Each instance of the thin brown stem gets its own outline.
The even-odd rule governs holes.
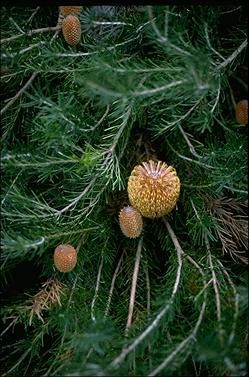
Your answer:
[[[97,321],[96,320],[94,312],[95,302],[98,296],[98,294],[100,283],[101,274],[103,265],[103,253],[101,256],[101,260],[100,265],[98,270],[97,279],[96,283],[95,292],[91,305],[91,317],[93,322]]]
[[[168,231],[172,240],[177,251],[180,255],[184,255],[184,253],[182,249],[174,232],[169,223],[164,216],[162,219],[164,223],[165,224]]]
[[[124,252],[122,253],[116,268],[114,272],[113,276],[109,293],[108,299],[104,316],[105,319],[107,317],[110,307],[110,305],[113,293],[115,282],[120,268],[124,253]]]
[[[35,29],[21,34],[16,35],[6,38],[1,39],[0,41],[1,45],[3,43],[9,42],[13,40],[17,39],[24,36],[31,36],[35,34],[46,32],[50,32],[60,30],[61,27],[60,26],[56,26],[54,27],[47,27]]]
[[[31,22],[36,14],[39,10],[40,8],[40,6],[36,7],[36,8],[27,21],[27,24]]]
[[[239,47],[230,55],[227,59],[217,66],[217,69],[220,69],[225,67],[231,63],[243,50],[243,49],[247,48],[246,47],[248,43],[246,38]]]
[[[172,306],[175,297],[179,287],[182,267],[182,259],[183,251],[180,246],[178,240],[176,245],[178,245],[176,249],[177,253],[178,267],[177,269],[175,281],[170,298],[151,323],[128,347],[124,347],[119,355],[111,362],[109,366],[116,369],[123,362],[127,355],[131,352],[158,326],[161,320]],[[170,226],[171,234],[173,231]],[[174,235],[174,241],[177,239]],[[165,220],[166,224],[167,222],[166,218]]]
[[[2,332],[0,335],[2,337],[8,330],[10,328],[13,326],[14,327],[17,322],[19,318],[18,316],[16,317],[14,317],[14,318],[10,323]]]
[[[216,302],[217,316],[218,323],[219,329],[219,338],[222,345],[224,341],[223,337],[223,334],[221,322],[221,308],[220,297],[216,275],[214,269],[211,252],[210,245],[208,240],[207,233],[205,233],[205,242],[208,253],[208,258],[211,271],[212,275],[213,288],[214,288]]]
[[[128,335],[129,329],[131,325],[133,312],[134,310],[135,297],[136,291],[136,286],[137,282],[138,274],[140,263],[142,247],[142,237],[140,237],[138,245],[136,255],[135,263],[132,280],[132,285],[131,289],[130,300],[128,316],[125,332],[125,336],[127,337]]]
[[[186,142],[189,147],[190,151],[195,157],[200,158],[202,157],[198,155],[195,150],[193,145],[191,143],[186,134],[180,125],[180,123],[178,126]]]
[[[148,319],[150,318],[151,306],[151,293],[150,282],[148,269],[148,265],[146,265],[145,272],[146,279],[147,297],[147,313]],[[152,357],[151,359],[152,351],[151,343],[149,340],[148,345],[148,354],[149,368],[151,371],[152,367]]]
[[[25,91],[32,83],[38,74],[38,72],[34,72],[26,83],[17,93],[5,106],[5,107],[1,109],[0,113],[1,115],[17,100]]]

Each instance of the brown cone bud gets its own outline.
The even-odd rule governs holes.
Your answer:
[[[248,124],[248,100],[240,100],[236,105],[236,118],[237,122],[244,125]]]
[[[75,45],[80,41],[81,35],[81,27],[79,19],[75,16],[71,15],[68,15],[67,17],[63,19],[62,24],[62,32],[64,37],[66,41],[69,45]]]
[[[139,211],[144,217],[153,218],[160,217],[168,214],[175,206],[180,193],[180,181],[175,170],[172,166],[168,166],[165,162],[159,161],[158,162],[150,160],[149,162],[144,162],[140,165],[135,166],[128,181],[128,194],[131,205]]]
[[[57,269],[61,272],[69,272],[73,270],[77,262],[77,253],[74,247],[68,244],[64,244],[57,246],[54,252],[54,263]]]
[[[141,214],[134,208],[130,206],[128,206],[123,208],[120,212],[119,217],[119,222],[122,233],[127,237],[131,238],[135,238],[140,236],[142,232],[143,228],[143,222]]]

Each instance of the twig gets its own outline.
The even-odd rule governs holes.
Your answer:
[[[127,322],[125,332],[125,337],[129,336],[128,335],[129,329],[131,325],[133,312],[134,308],[135,298],[136,290],[136,286],[137,282],[138,274],[140,263],[142,247],[142,236],[139,240],[137,249],[135,263],[132,280],[132,284],[130,298],[129,309]]]
[[[195,296],[194,300],[197,301],[198,297],[206,290],[211,283],[212,283],[213,279],[212,278],[207,282],[209,283],[205,284],[201,291]]]
[[[24,352],[15,365],[11,367],[12,368],[7,371],[7,372],[2,374],[2,377],[3,377],[7,375],[11,372],[18,367],[18,366],[26,357],[29,353],[30,352],[31,352],[33,348],[32,346],[30,347]]]
[[[81,129],[86,132],[92,131],[91,132],[96,130],[97,127],[101,124],[108,114],[109,112],[110,107],[108,104],[105,112],[98,122],[93,126],[88,129]]]
[[[132,26],[134,25],[129,23],[117,21],[113,22],[107,21],[92,21],[92,24],[95,25],[119,25],[128,26]]]
[[[228,273],[221,262],[217,259],[218,264],[221,266],[222,274],[223,272],[226,276],[231,287],[233,291],[234,297],[234,307],[235,305],[234,315],[231,332],[227,343],[227,347],[231,345],[233,341],[235,334],[237,320],[239,312],[239,295],[236,289],[234,284],[231,279]]]
[[[7,191],[1,202],[2,207],[6,199],[12,188],[17,180],[19,176],[23,171],[21,168],[20,170],[12,182]]]
[[[175,121],[171,122],[165,122],[168,123],[166,127],[162,127],[161,130],[160,132],[159,130],[159,134],[165,132],[165,128],[166,129],[170,127],[171,129],[175,124],[179,123],[187,117],[195,108],[200,103],[203,98],[202,96],[185,114],[177,118]],[[152,103],[156,102],[157,101],[153,101]]]
[[[17,54],[22,54],[35,48],[40,46],[41,45],[45,43],[44,41],[40,41],[39,43],[33,44],[28,47],[24,49],[19,51]]]
[[[146,281],[147,295],[147,313],[148,319],[150,318],[151,306],[150,301],[151,303],[151,295],[150,282],[148,270],[148,265],[146,265],[145,270]],[[151,353],[152,353],[151,344],[149,340],[148,345],[148,353],[149,369],[152,369],[152,364]]]
[[[131,95],[135,97],[137,97],[147,95],[153,95],[162,91],[165,91],[166,89],[170,89],[170,88],[178,86],[182,84],[186,83],[186,80],[177,80],[179,81],[174,81],[166,85],[159,87],[145,90],[141,91],[137,91],[131,92]]]
[[[17,52],[11,54],[7,53],[9,54],[1,54],[1,58],[14,58],[14,57],[24,53],[40,46],[46,43],[45,41],[41,41],[35,44],[30,45],[30,46],[23,49]],[[9,76],[11,76],[10,74]]]
[[[189,341],[195,341],[195,337],[198,330],[203,319],[206,306],[206,301],[204,301],[202,305],[200,313],[197,321],[193,330],[189,336],[183,340],[169,356],[161,363],[158,367],[148,374],[148,376],[154,376],[156,375],[169,364],[180,351],[182,351]]]
[[[27,32],[23,32],[22,34],[15,35],[7,38],[1,39],[0,41],[1,45],[3,43],[9,42],[16,39],[21,37],[24,36],[31,36],[35,34],[46,32],[48,32],[60,30],[60,27],[58,26],[54,26],[56,27],[47,27],[35,29]]]
[[[123,257],[124,252],[122,253],[116,268],[114,272],[112,280],[110,289],[109,294],[105,311],[104,316],[104,318],[106,318],[108,314],[110,307],[110,305],[113,293],[115,283],[119,269],[120,268]]]
[[[83,366],[85,364],[91,355],[94,350],[94,349],[95,348],[91,347],[88,352],[83,362]]]
[[[103,265],[103,253],[101,256],[101,262],[98,271],[96,285],[95,292],[91,305],[91,317],[94,323],[96,320],[94,313],[94,310],[95,302],[98,296],[98,292],[100,283],[101,273]]]
[[[177,254],[182,255],[180,256],[184,255],[184,253],[174,232],[169,223],[164,216],[162,219],[164,223],[165,224],[168,231],[172,240],[177,251]]]
[[[6,105],[5,107],[1,109],[0,113],[1,115],[17,100],[25,91],[32,83],[36,77],[38,73],[39,72],[34,72],[26,83],[17,93]]]
[[[240,9],[241,9],[241,5],[233,9],[226,11],[220,13],[222,14],[226,14],[231,13]]]
[[[192,159],[183,155],[182,155],[174,149],[167,139],[166,140],[166,141],[171,150],[177,155],[181,158],[187,161],[192,162],[196,164],[209,169],[213,169],[216,170],[220,168],[216,167],[203,163],[200,161]]]
[[[123,132],[127,124],[131,113],[132,107],[133,106],[129,106],[128,110],[122,115],[123,119],[123,121],[120,126],[118,131],[113,140],[113,144],[112,144],[111,148],[107,149],[109,150],[103,153],[110,152],[113,154],[113,153],[119,140],[119,139]]]
[[[198,330],[203,319],[206,306],[207,294],[206,290],[204,289],[204,299],[198,319],[194,328],[190,335],[179,344],[176,348],[158,367],[148,374],[148,376],[154,376],[156,375],[171,362],[178,353],[184,349],[185,345],[187,345],[189,341],[191,341],[195,340],[195,337]],[[198,270],[201,275],[202,275],[204,288],[207,286],[206,285],[206,281],[204,275],[204,273],[202,269],[197,262],[193,260],[193,258],[185,254],[180,245],[175,235],[175,234],[167,220],[163,217],[162,219],[166,226],[173,242],[177,250],[178,249],[179,249],[179,253],[186,256],[186,260],[187,258]]]
[[[220,82],[220,77],[219,80],[219,85],[216,98],[215,102],[211,110],[211,113],[213,113],[219,101],[220,93],[220,87],[221,89]]]
[[[189,147],[190,151],[195,157],[200,158],[202,157],[198,155],[195,150],[193,146],[189,140],[186,134],[183,130],[181,126],[180,127],[180,123],[178,126],[183,136]]]
[[[115,49],[117,47],[125,45],[138,39],[140,37],[139,35],[137,36],[129,39],[123,42],[115,44],[115,45],[105,48],[96,51],[90,52],[86,52],[68,53],[60,53],[53,55],[56,57],[73,57],[88,56],[100,53],[102,52],[111,51]]]
[[[25,33],[20,26],[16,23],[12,17],[10,17],[9,20],[16,28],[17,30],[21,32],[21,34],[25,34]]]
[[[166,41],[168,38],[168,22],[169,24],[168,20],[169,22],[168,17],[169,12],[168,9],[168,5],[165,9],[165,14],[164,29],[164,33]]]
[[[205,36],[207,43],[207,44],[211,51],[213,51],[220,59],[224,61],[225,59],[222,55],[213,48],[210,42],[208,32],[208,26],[205,22],[204,28],[205,32]]]
[[[178,266],[176,274],[175,282],[173,288],[172,293],[169,300],[168,300],[166,304],[149,326],[126,348],[124,348],[120,354],[110,363],[109,367],[114,368],[118,368],[121,362],[125,359],[127,355],[137,347],[158,325],[161,320],[168,311],[173,303],[176,294],[179,287],[181,273],[182,265],[182,254],[183,252],[178,242],[178,245],[176,249],[177,253]]]
[[[146,264],[145,272],[146,280],[147,296],[147,314],[149,319],[151,308],[151,304],[150,306],[151,299],[151,295],[150,282],[148,270],[148,266]]]
[[[212,281],[215,294],[216,303],[217,313],[217,317],[219,329],[219,338],[222,345],[224,342],[222,325],[221,324],[221,311],[220,296],[217,281],[216,275],[214,269],[210,247],[206,231],[204,237],[205,238],[205,242],[208,253],[208,257],[209,263],[211,269],[212,277]]]
[[[165,33],[165,37],[162,35],[156,25],[155,21],[155,17],[153,17],[152,8],[152,6],[148,6],[148,12],[151,23],[153,28],[155,32],[158,37],[159,42],[163,43],[165,44],[166,42],[168,46],[175,49],[176,50],[182,54],[186,54],[187,56],[191,56],[191,55],[188,51],[184,50],[177,46],[173,44],[168,40],[167,33]],[[166,22],[165,24],[165,29],[166,27]],[[167,22],[168,24],[168,20],[167,18]]]
[[[59,13],[57,23],[58,30],[55,31],[55,33],[52,38],[50,42],[51,44],[53,41],[58,35],[60,31],[62,26],[62,22],[64,18],[64,16]]]
[[[73,206],[77,204],[80,199],[85,195],[94,184],[96,181],[96,176],[81,193],[78,197],[77,197],[68,205],[62,209],[56,211],[56,215],[59,216]]]
[[[49,235],[42,237],[46,240],[45,241],[50,239],[59,238],[67,236],[70,236],[74,234],[79,234],[84,233],[88,231],[99,229],[99,226],[97,226],[95,227],[84,228],[82,229],[73,231],[56,233],[52,234],[47,234]]]
[[[0,335],[1,338],[8,330],[8,329],[12,327],[12,324],[14,327],[17,322],[19,318],[19,316],[16,316],[10,323],[2,332]]]
[[[74,164],[77,162],[73,160],[68,160],[58,159],[56,160],[44,162],[37,162],[31,163],[33,162],[28,163],[24,163],[20,162],[14,163],[12,164],[16,167],[23,168],[28,168],[45,167],[55,165],[70,164]]]
[[[148,6],[147,10],[148,10],[149,17],[151,21],[151,24],[156,34],[161,42],[167,42],[168,40],[167,36],[163,37],[156,25],[155,21],[155,17],[153,16],[152,7],[153,6]]]
[[[27,23],[30,23],[38,11],[39,11],[40,7],[39,5],[37,8],[36,6],[36,8],[27,21]]]
[[[246,41],[248,40],[244,40],[240,46],[223,62],[216,67],[217,69],[221,69],[225,67],[229,64],[242,52],[244,48],[246,48],[248,42]]]
[[[242,190],[227,186],[228,185],[224,185],[223,187],[233,192],[237,192],[248,195],[248,191],[246,190]]]
[[[234,131],[230,129],[223,124],[218,118],[214,116],[214,118],[217,122],[219,124],[227,131],[231,133],[232,132]]]

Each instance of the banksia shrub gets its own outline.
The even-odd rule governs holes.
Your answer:
[[[144,162],[140,165],[135,166],[128,180],[128,194],[131,205],[139,211],[144,217],[153,218],[160,217],[168,214],[175,206],[179,196],[180,190],[180,181],[176,173],[176,171],[172,166],[168,166],[165,162],[160,161],[156,162],[151,160],[148,162]]]
[[[248,100],[244,100],[246,99],[239,101],[236,106],[236,118],[237,122],[244,125],[248,124]]]
[[[75,16],[71,15],[68,15],[62,22],[62,32],[64,37],[66,41],[69,45],[75,45],[80,41],[81,35],[81,27],[79,19]]]
[[[80,14],[81,10],[82,10],[82,6],[60,6],[59,9],[60,13],[64,16],[67,17],[65,16],[72,15],[76,15]]]
[[[54,252],[54,263],[57,269],[61,272],[69,272],[73,270],[77,262],[77,253],[74,247],[68,244],[63,244],[65,245],[61,245],[57,246]]]
[[[120,212],[119,217],[119,222],[122,233],[127,237],[131,238],[135,238],[140,236],[142,232],[143,228],[143,221],[140,212],[131,206],[128,206],[123,208]]]

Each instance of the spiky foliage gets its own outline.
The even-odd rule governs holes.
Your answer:
[[[78,15],[83,36],[76,46],[69,46],[64,41],[57,7],[2,7],[1,12],[1,30],[2,202],[2,319],[3,355],[1,363],[3,376],[98,375],[120,376],[125,375],[210,375],[246,375],[247,314],[246,259],[246,214],[243,209],[248,196],[247,165],[247,128],[236,121],[235,106],[238,101],[247,97],[247,9],[242,6],[180,6],[88,6]],[[127,195],[127,181],[134,166],[150,159],[164,161],[175,167],[181,183],[181,191],[177,206],[166,218],[145,220],[142,238],[130,239],[122,234],[118,221],[119,210],[130,204]],[[77,264],[71,273],[62,274],[53,266],[53,251],[58,244],[72,244],[77,251]],[[53,283],[40,289],[44,281]]]

